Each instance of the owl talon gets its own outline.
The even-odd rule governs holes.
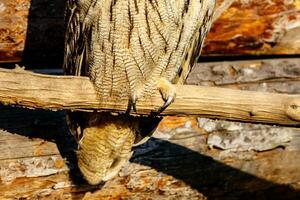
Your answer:
[[[135,98],[134,102],[133,100],[131,104],[131,108],[135,113],[136,111],[136,102],[137,102]]]
[[[176,94],[176,90],[174,86],[174,85],[164,78],[160,78],[158,81],[158,90],[159,90],[164,101],[165,101],[163,105],[159,108],[157,112],[158,114],[162,112],[175,100]]]
[[[125,113],[129,114],[131,111],[132,109],[135,113],[136,111],[136,104],[137,100],[136,95],[131,95],[133,96],[129,99],[128,104],[127,112]]]
[[[162,112],[174,101],[175,97],[176,96],[169,96],[163,105],[159,108],[157,112],[160,113]]]
[[[172,83],[165,78],[158,78],[156,84],[157,82],[156,89],[160,91],[161,96],[164,101],[164,103],[158,110],[151,113],[151,115],[157,115],[165,110],[174,100],[176,96],[176,89]],[[135,91],[130,97],[128,104],[127,114],[131,114],[130,113],[132,109],[135,113],[136,111],[136,103],[139,98],[137,98],[143,96],[141,90],[137,89]]]

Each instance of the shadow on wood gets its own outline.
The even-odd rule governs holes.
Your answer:
[[[40,109],[34,110],[19,108],[15,108],[4,106],[0,106],[0,130],[2,129],[7,131],[11,133],[15,133],[32,139],[39,138],[45,141],[54,142],[57,146],[58,149],[61,156],[66,159],[66,162],[70,171],[69,173],[72,180],[76,183],[82,182],[83,180],[77,165],[76,152],[77,146],[75,138],[70,133],[65,120],[65,112],[63,111],[54,112]],[[49,152],[42,152],[42,156],[54,154],[52,149],[49,149]],[[18,159],[18,157],[11,156],[5,159]],[[24,152],[25,157],[31,153],[29,152]],[[22,144],[20,147],[22,152]],[[36,148],[33,145],[32,149]],[[36,157],[40,157],[37,154]]]
[[[132,162],[148,166],[169,175],[181,180],[210,199],[233,199],[238,197],[238,199],[296,199],[296,197],[300,197],[300,191],[295,190],[286,185],[280,185],[260,178],[224,164],[212,158],[189,149],[187,147],[178,145],[165,140],[151,138],[146,143],[135,149],[135,153],[130,161]]]
[[[235,1],[225,13],[214,23],[206,41],[203,51],[203,55],[213,56],[248,55],[278,55],[299,54],[300,29],[299,20],[300,18],[298,1],[276,0],[277,1],[263,0],[249,0],[245,1]],[[35,62],[35,64],[40,64],[52,66],[54,62],[56,67],[61,64],[62,60],[63,41],[64,37],[63,30],[64,1],[56,0],[2,0],[0,15],[0,62],[21,62],[25,43],[25,51],[24,56],[25,62]],[[217,7],[224,0],[217,0]],[[28,30],[27,29],[27,17],[29,11]],[[25,33],[27,30],[27,39]]]
[[[59,0],[31,0],[30,9],[29,8],[27,31],[25,45],[22,60],[22,64],[27,67],[29,64],[31,68],[40,68],[43,62],[43,67],[62,66],[63,59],[64,41],[64,19],[65,1]]]
[[[179,184],[187,184],[210,199],[271,199],[295,199],[300,196],[300,191],[294,189],[288,186],[275,183],[268,181],[222,163],[208,156],[192,150],[185,146],[181,146],[167,141],[154,138],[151,138],[148,142],[135,148],[135,152],[131,162],[147,166],[157,170],[162,173],[170,175],[179,180]],[[53,112],[42,110],[31,110],[19,108],[1,107],[0,118],[0,128],[9,132],[29,137],[33,140],[40,138],[46,143],[53,142],[57,145],[60,155],[67,159],[68,166],[71,171],[71,181],[73,185],[65,188],[65,190],[75,196],[88,191],[93,191],[97,188],[87,186],[80,177],[76,168],[76,161],[74,152],[76,145],[66,126],[64,116],[64,112]],[[4,145],[1,146],[9,152],[2,150],[2,154],[25,150],[20,146],[17,148],[8,148]],[[10,188],[10,191],[17,188],[12,181]],[[46,156],[46,152],[40,152],[40,156]],[[36,188],[36,190],[47,189],[44,185],[42,188]],[[78,190],[72,190],[68,187],[74,187]],[[129,164],[126,168],[132,168]],[[9,158],[11,162],[15,159]],[[112,193],[114,188],[110,188]],[[48,153],[53,155],[53,152]],[[17,159],[24,159],[25,157]]]

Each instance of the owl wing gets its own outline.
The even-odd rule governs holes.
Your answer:
[[[200,22],[201,20],[201,26],[192,38],[191,41],[192,41],[187,51],[188,51],[185,57],[182,61],[180,69],[179,69],[175,79],[172,83],[180,84],[184,84],[184,83],[194,64],[200,55],[202,50],[204,41],[210,29],[212,22],[213,13],[215,6],[215,1],[211,0],[207,0],[209,1],[203,1],[203,5],[201,11],[203,12]]]
[[[90,39],[92,23],[96,16],[97,15],[92,12],[98,0],[67,0],[66,4],[65,19],[66,26],[65,35],[64,63],[63,65],[65,74],[80,76],[87,75],[88,68],[87,70],[88,54],[88,42]]]
[[[183,83],[191,69],[195,60],[198,55],[211,22],[211,17],[214,6],[214,0],[203,0],[201,3],[195,0],[188,2],[182,0],[158,2],[148,1],[112,1],[86,0],[67,0],[64,68],[65,74],[89,76],[94,83],[99,96],[119,97],[117,99],[127,99],[129,92],[132,97],[135,92],[142,94],[149,94],[154,91],[155,81],[162,76],[173,83]],[[110,1],[109,9],[105,8]]]
[[[64,70],[64,74],[69,75],[82,76],[86,76],[88,73],[88,56],[89,58],[88,46],[90,38],[92,23],[96,15],[92,13],[96,4],[96,0],[66,0],[65,21],[65,37],[64,62],[63,66]],[[66,117],[66,120],[71,132],[75,137],[78,141],[82,136],[82,128],[86,122],[86,121],[81,112],[75,112],[69,111]]]
[[[198,0],[184,1],[176,0],[174,1],[163,1],[152,6],[152,3],[146,4],[145,8],[148,12],[138,12],[136,19],[133,16],[133,22],[128,21],[134,25],[128,27],[132,29],[128,36],[124,37],[124,41],[119,44],[130,44],[128,50],[125,47],[122,53],[129,52],[125,57],[124,64],[131,92],[143,88],[144,93],[149,94],[155,91],[155,81],[159,78],[164,78],[172,83],[183,84],[201,50],[203,43],[211,24],[213,12],[215,5],[215,0],[210,0],[196,1]],[[142,4],[141,6],[139,10],[143,10]],[[139,41],[135,43],[132,41]],[[138,58],[140,54],[142,57]]]
[[[184,84],[185,81],[194,64],[201,52],[203,45],[204,41],[209,30],[212,22],[213,11],[215,6],[215,1],[208,0],[210,1],[203,1],[204,4],[202,8],[203,13],[202,17],[202,21],[199,29],[194,35],[191,40],[192,41],[187,51],[188,51],[180,66],[179,70],[173,82],[173,83],[178,84]],[[148,117],[149,118],[141,118],[138,125],[137,138],[138,141],[138,135],[140,139],[151,135],[156,128],[161,119]],[[167,46],[163,47],[167,49]],[[182,28],[180,31],[182,32]]]

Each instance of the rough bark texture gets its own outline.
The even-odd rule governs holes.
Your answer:
[[[185,84],[204,86],[212,86],[255,91],[272,92],[294,94],[299,94],[300,92],[299,88],[300,82],[300,59],[264,59],[266,60],[234,61],[198,63],[191,72]]]
[[[114,179],[96,187],[92,187],[83,182],[76,167],[75,154],[76,145],[66,126],[63,111],[56,112],[6,107],[1,107],[0,118],[0,181],[0,199],[26,198],[31,199],[158,199],[300,199],[300,132],[299,128],[274,126],[233,122],[218,121],[192,117],[169,117],[165,118],[152,138],[146,143],[136,148],[131,162],[126,165],[118,177]],[[197,81],[221,86],[255,90],[284,92],[292,94],[300,91],[298,80],[299,64],[283,61],[273,61],[225,62],[200,64],[207,70],[199,72],[200,68],[196,67],[190,76],[189,83],[201,84]],[[236,69],[236,73],[232,73],[232,68]],[[208,76],[213,81],[208,81]]]
[[[160,115],[194,115],[211,118],[226,119],[287,125],[300,125],[300,95],[294,95],[245,91],[214,87],[210,87],[182,85],[176,85],[176,100]],[[98,109],[105,111],[111,111],[117,113],[128,111],[128,100],[118,101],[114,99],[100,102],[98,97],[92,84],[87,77],[63,76],[58,76],[42,75],[29,72],[17,67],[15,70],[0,69],[0,102],[5,105],[17,105],[30,108],[39,108],[57,110],[64,109],[92,111]],[[158,92],[152,99],[139,99],[136,106],[137,110],[136,114],[142,115],[157,111],[163,103],[161,96]]]
[[[236,0],[232,5],[215,23],[206,41],[206,46],[203,51],[203,55],[238,55],[251,54],[255,55],[260,54],[299,54],[300,30],[300,11],[299,1],[294,1],[278,0],[274,1],[266,0]],[[41,63],[49,65],[57,64],[62,62],[64,30],[63,14],[64,10],[64,1],[58,0],[18,0],[14,1],[6,0],[2,0],[0,4],[0,62],[11,62],[22,61],[26,63]],[[220,0],[218,6],[223,1]]]

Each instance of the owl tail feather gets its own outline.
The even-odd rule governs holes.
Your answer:
[[[101,183],[102,181],[106,181],[116,176],[122,167],[132,156],[132,148],[134,144],[145,142],[148,137],[153,133],[161,119],[156,117],[134,117],[127,115],[120,115],[116,116],[108,113],[96,113],[74,112],[67,113],[67,123],[72,133],[77,140],[78,144],[77,156],[78,166],[85,179],[91,184],[93,185]]]
[[[116,176],[122,167],[130,158],[132,154],[132,148],[136,135],[136,120],[131,120],[122,116],[115,116],[105,113],[71,113],[68,117],[68,123],[71,130],[78,125],[75,131],[72,131],[78,140],[78,147],[77,154],[78,166],[85,179],[87,180],[89,184],[95,185],[108,180]],[[76,117],[73,115],[79,115]]]

